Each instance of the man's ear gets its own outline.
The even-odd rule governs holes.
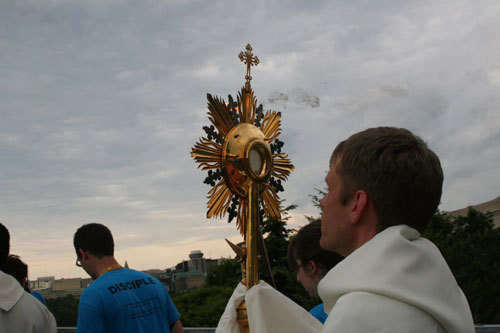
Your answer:
[[[310,277],[312,277],[312,279],[318,283],[323,278],[326,273],[324,271],[322,267],[315,262],[311,260],[308,262],[310,263],[309,266],[311,268],[309,272]]]
[[[310,268],[309,272],[310,270],[311,275],[314,275],[318,273],[320,268],[317,264],[317,263],[312,260],[309,260],[308,265]]]
[[[86,260],[88,260],[88,251],[86,251],[82,249],[78,249],[78,250],[80,254],[80,258]]]
[[[357,224],[361,219],[367,208],[368,202],[368,197],[367,193],[363,190],[358,190],[354,195],[352,200],[351,209],[350,216],[351,214],[351,223],[353,224]]]

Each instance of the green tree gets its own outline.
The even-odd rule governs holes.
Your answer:
[[[206,282],[207,286],[215,286],[230,287],[234,289],[241,280],[242,277],[241,272],[241,266],[239,262],[235,259],[227,259],[220,264],[214,268],[208,273]]]
[[[288,266],[287,259],[287,252],[290,235],[296,230],[287,228],[287,222],[290,218],[289,213],[297,208],[297,205],[292,204],[284,208],[280,209],[281,215],[281,220],[265,219],[261,227],[264,238],[269,260],[271,267]]]
[[[475,323],[489,324],[500,323],[500,299],[496,296],[500,295],[500,265],[498,258],[500,251],[500,228],[494,228],[492,213],[485,214],[473,209],[469,208],[467,216],[453,217],[443,212],[436,213],[425,235],[429,239],[439,248],[467,298],[470,305]]]
[[[317,188],[315,188],[316,194],[309,195],[314,206],[318,208],[321,213],[322,209],[320,205],[320,201],[327,193],[328,189],[325,189],[321,190]],[[318,217],[312,216],[305,216],[305,217],[309,222],[313,222],[314,220],[318,219]]]
[[[235,288],[228,286],[214,286],[212,285],[199,288],[183,293],[173,295],[172,299],[181,315],[181,321],[184,327],[216,327],[219,320],[232,293]]]
[[[58,327],[75,327],[77,323],[78,311],[78,307],[79,299],[72,296],[72,295],[68,295],[64,297],[55,298],[51,298],[46,300],[48,308],[54,316],[56,320]]]

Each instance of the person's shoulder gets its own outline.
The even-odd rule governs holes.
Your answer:
[[[142,271],[134,270],[136,269],[126,268],[122,268],[121,270],[117,270],[119,271],[128,272],[126,273],[133,274],[143,276],[150,276],[150,275]]]
[[[30,294],[26,292],[24,293],[16,305],[16,310],[22,312],[24,316],[28,316],[32,318],[41,318],[37,314],[41,315],[41,317],[45,318],[50,322],[54,321],[54,319],[47,307],[34,297]]]
[[[96,281],[101,280],[101,284],[108,286],[111,283],[115,284],[120,282],[124,283],[128,282],[133,283],[142,287],[147,286],[154,286],[161,285],[160,281],[152,276],[144,272],[139,271],[128,268],[124,268],[112,271],[105,274],[107,276],[102,276]],[[136,286],[134,289],[138,287]]]
[[[39,301],[33,296],[29,293],[25,291],[18,303],[19,304],[23,304],[23,306],[26,306],[32,308],[42,309],[46,309],[46,307]]]
[[[41,302],[46,306],[47,306],[46,302],[42,294],[36,291],[32,291],[30,294]]]
[[[122,267],[122,268],[110,271],[101,276],[102,277],[110,278],[119,276],[120,277],[133,277],[145,275],[143,272],[128,268]]]
[[[122,269],[115,271],[118,273],[122,273],[132,275],[141,276],[148,275],[145,273],[144,272],[129,268],[122,268]]]
[[[135,276],[139,278],[143,278],[149,281],[151,281],[151,280],[159,283],[159,280],[155,278],[155,277],[151,275],[141,271],[137,271],[132,269],[123,269],[129,271],[131,275]]]
[[[101,293],[103,289],[105,289],[107,284],[105,280],[100,277],[95,280],[82,291],[81,298],[85,298],[90,296],[93,295]]]
[[[411,332],[421,332],[428,331],[432,328],[439,328],[438,332],[443,332],[442,328],[435,318],[417,307],[411,304],[393,298],[378,294],[367,292],[358,291],[348,293],[340,297],[335,305],[329,314],[325,324],[325,332],[342,331],[348,328],[361,332],[377,331],[392,332],[402,331]],[[411,318],[411,320],[402,321],[401,318]]]

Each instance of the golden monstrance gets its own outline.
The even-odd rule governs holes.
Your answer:
[[[251,86],[250,68],[259,64],[259,60],[252,52],[252,47],[248,44],[245,52],[240,52],[238,58],[246,64],[245,85],[238,94],[236,103],[229,95],[228,103],[218,97],[207,94],[208,104],[208,117],[213,126],[203,128],[208,136],[199,140],[191,150],[191,155],[203,170],[209,170],[205,182],[214,187],[208,192],[207,218],[220,218],[229,212],[229,221],[236,216],[236,225],[245,240],[245,246],[239,247],[229,242],[242,264],[242,282],[248,289],[259,283],[257,249],[260,206],[269,219],[280,220],[280,206],[277,191],[282,190],[281,181],[285,181],[294,168],[287,155],[281,152],[282,142],[277,139],[281,132],[280,125],[281,114],[273,111],[268,111],[264,113],[261,106],[257,107],[257,101]],[[238,320],[244,331],[248,331],[248,323],[246,315],[246,308],[244,301],[238,308]]]

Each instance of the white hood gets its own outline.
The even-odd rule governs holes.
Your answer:
[[[24,290],[16,279],[10,275],[4,273],[4,272],[0,271],[0,309],[6,311],[10,311],[11,308],[17,303],[24,293]]]
[[[378,234],[368,242],[356,250],[326,274],[318,286],[319,295],[324,302],[325,313],[329,313],[339,298],[347,293],[360,291],[383,295],[414,306],[434,317],[448,332],[460,332],[465,330],[473,330],[473,320],[467,300],[458,285],[449,268],[436,246],[426,239],[421,237],[418,231],[405,225],[397,225],[389,228]]]

